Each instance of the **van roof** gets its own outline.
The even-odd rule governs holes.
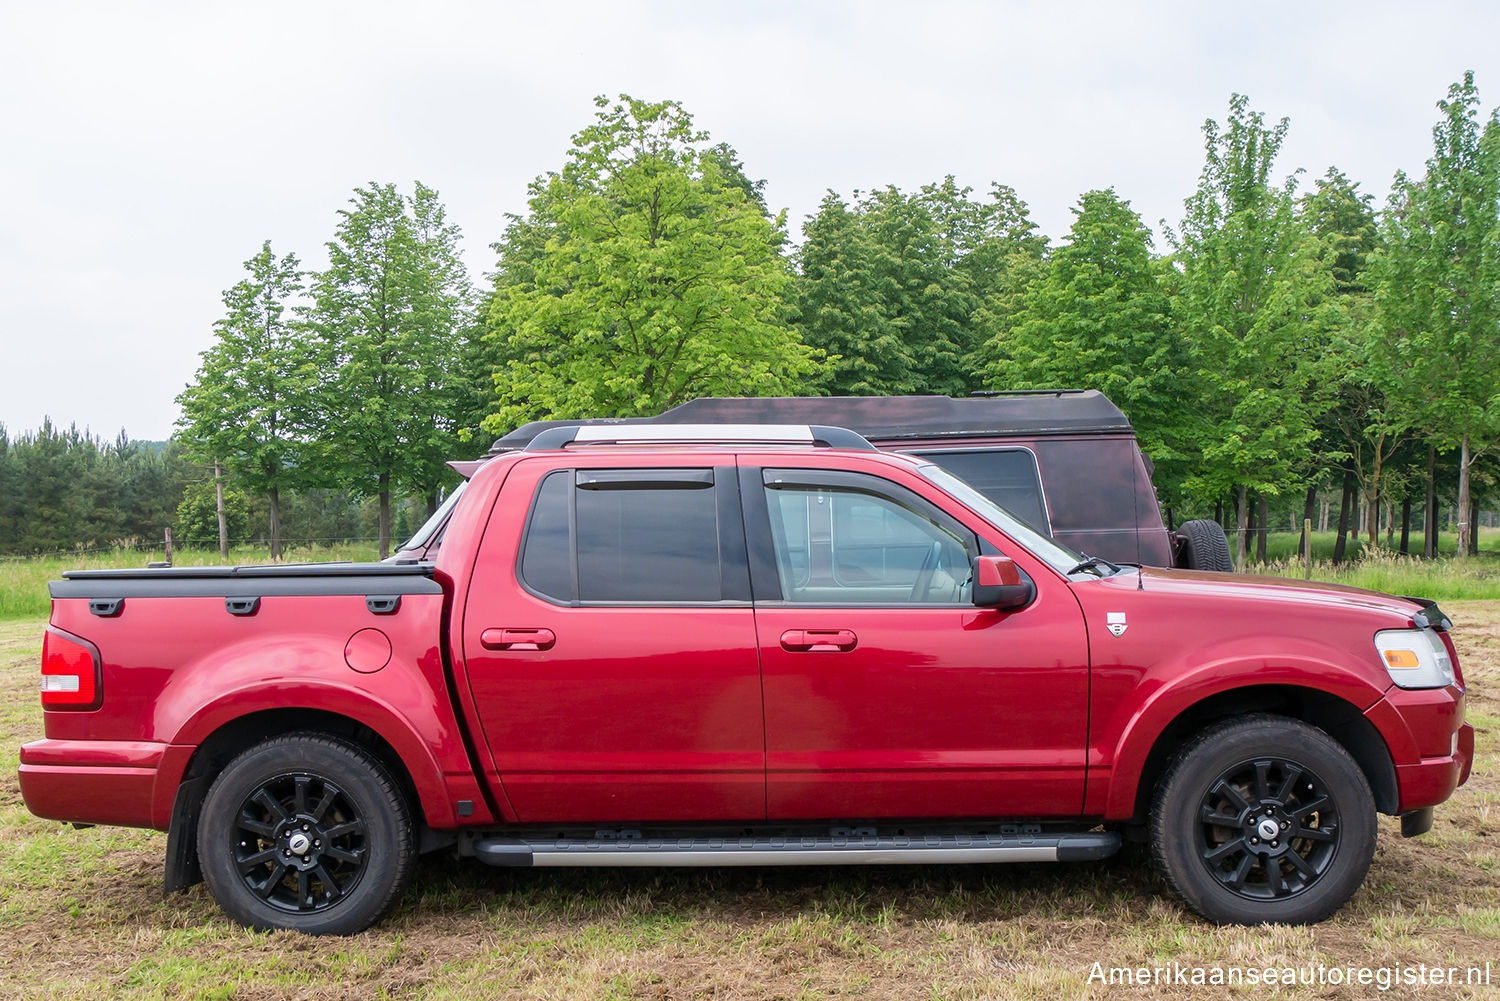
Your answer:
[[[890,441],[906,439],[963,438],[993,435],[1042,435],[1097,432],[1130,432],[1133,428],[1123,413],[1098,390],[1052,390],[1003,393],[956,398],[947,396],[699,398],[648,418],[533,421],[495,441],[490,454],[525,448],[538,434],[552,427],[611,424],[817,424],[851,429],[867,439]]]

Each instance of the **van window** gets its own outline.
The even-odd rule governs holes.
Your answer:
[[[920,455],[964,480],[988,498],[1038,533],[1050,537],[1051,529],[1045,506],[1035,457],[1030,450],[1019,448],[965,450],[914,450],[911,454]]]

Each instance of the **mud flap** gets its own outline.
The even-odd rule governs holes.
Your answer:
[[[168,834],[163,885],[163,896],[186,889],[203,880],[196,849],[196,835],[200,808],[209,786],[209,778],[204,776],[185,780],[179,786],[174,803]]]

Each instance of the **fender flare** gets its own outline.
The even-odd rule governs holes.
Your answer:
[[[228,691],[195,711],[176,728],[171,744],[197,748],[222,728],[248,716],[263,712],[300,710],[339,716],[371,729],[394,750],[410,778],[426,823],[434,827],[453,827],[458,821],[444,778],[444,771],[432,748],[409,719],[393,707],[371,695],[316,678],[292,682],[277,680],[260,685],[248,685]],[[153,814],[168,817],[191,755],[183,754],[176,774],[159,773],[154,797]]]
[[[1338,698],[1362,716],[1384,697],[1384,689],[1378,688],[1357,672],[1325,660],[1296,656],[1278,658],[1276,664],[1248,663],[1235,657],[1204,663],[1157,690],[1137,706],[1113,744],[1108,762],[1110,779],[1103,810],[1106,819],[1125,820],[1133,816],[1148,757],[1162,735],[1182,715],[1208,699],[1235,691],[1267,687],[1298,689],[1318,696]],[[1308,682],[1316,677],[1316,688]]]

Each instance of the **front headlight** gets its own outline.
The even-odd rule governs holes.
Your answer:
[[[1431,628],[1380,631],[1375,634],[1375,646],[1392,680],[1397,686],[1408,689],[1442,688],[1454,683],[1453,665],[1440,635]]]

